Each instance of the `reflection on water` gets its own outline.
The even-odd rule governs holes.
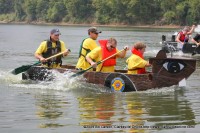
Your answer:
[[[173,126],[177,125],[182,126],[190,125],[194,128],[196,124],[195,120],[195,116],[190,103],[184,93],[184,90],[180,90],[172,91],[166,94],[160,93],[156,93],[155,89],[153,92],[147,93],[136,93],[120,94],[116,94],[112,93],[106,94],[105,93],[92,96],[92,95],[77,98],[78,102],[80,115],[80,125],[88,128],[92,130],[91,128],[102,130],[113,131],[118,130],[122,128],[122,126],[127,130],[131,132],[143,132],[146,130],[160,130],[168,127],[173,129]]]
[[[130,132],[144,132],[145,130],[145,120],[142,119],[142,115],[145,114],[146,114],[145,109],[144,109],[142,104],[141,97],[139,95],[135,94],[131,95],[127,95],[125,99],[126,103],[125,110],[129,111],[127,112],[128,116],[129,114],[128,121],[132,127],[131,129],[130,127]],[[139,128],[139,127],[143,127],[144,128]]]
[[[77,99],[79,102],[79,108],[81,121],[80,124],[82,126],[109,126],[113,124],[113,123],[114,122],[110,121],[112,116],[114,115],[114,110],[115,98],[113,94],[102,94],[91,97],[81,97]]]
[[[62,111],[63,103],[53,95],[37,95],[36,97],[35,95],[36,103],[35,102],[37,110],[36,113],[36,115],[41,119],[47,120],[47,122],[45,123],[40,123],[39,127],[42,128],[47,128],[64,126],[64,125],[57,123],[56,124],[56,119],[59,119],[59,117],[62,117],[63,113]]]
[[[145,118],[147,121],[153,124],[158,127],[166,126],[183,125],[195,125],[195,118],[194,113],[191,107],[191,103],[188,101],[186,96],[184,96],[184,90],[176,90],[173,95],[168,95],[152,96],[145,97],[145,104],[147,112],[148,113],[150,117]],[[154,99],[156,98],[157,100]]]

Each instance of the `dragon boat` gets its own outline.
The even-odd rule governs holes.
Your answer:
[[[100,85],[102,85],[112,90],[113,91],[128,92],[135,91],[144,91],[150,89],[156,88],[169,87],[174,85],[178,85],[180,81],[181,81],[188,78],[196,69],[196,61],[195,59],[187,58],[183,58],[167,57],[167,53],[163,50],[161,50],[157,53],[156,57],[149,58],[149,62],[152,64],[151,71],[144,74],[127,74],[127,70],[115,70],[115,72],[109,73],[92,71],[88,71],[86,72],[81,75],[82,76],[86,79],[85,81],[89,83]],[[61,73],[68,71],[76,73],[81,72],[77,70],[76,70],[74,66],[67,65],[63,65],[62,68],[56,69],[52,69],[40,66],[34,66],[29,69],[25,72],[22,73],[22,79],[25,80],[49,80],[49,75],[52,75],[52,79],[51,77],[50,80],[54,80],[54,76],[52,74],[52,70],[55,70]],[[73,77],[71,78],[75,78],[77,77]]]
[[[167,42],[166,37],[165,35],[162,35],[162,43],[161,41],[162,46],[162,50],[164,50],[168,53],[178,52],[181,51],[184,53],[189,53],[194,54],[192,53],[199,54],[200,54],[200,47],[196,47],[198,46],[194,43],[186,42],[182,45],[184,46],[180,46],[183,44],[179,44],[179,43],[175,41],[175,37],[177,36],[173,35],[172,34],[171,40],[168,40]]]

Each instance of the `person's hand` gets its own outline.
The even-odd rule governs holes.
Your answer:
[[[123,50],[124,49],[126,51],[130,50],[129,49],[129,46],[124,46]]]
[[[42,57],[38,60],[41,60],[39,61],[43,63],[47,61],[45,58]]]
[[[146,66],[149,67],[153,65],[149,63],[149,60]]]
[[[97,66],[97,63],[93,62],[91,62],[91,66],[94,68],[98,67]]]
[[[63,56],[67,56],[71,51],[70,49],[66,49],[63,54]]]

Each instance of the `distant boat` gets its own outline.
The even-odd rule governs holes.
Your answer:
[[[171,40],[167,41],[166,40],[166,36],[164,35],[162,35],[162,43],[161,41],[162,46],[162,50],[163,50],[167,53],[177,52],[182,51],[184,53],[191,53],[191,54],[195,52],[195,54],[200,54],[200,47],[197,48],[197,45],[194,43],[185,42],[184,44],[181,44],[175,41],[176,35],[177,34],[173,34],[171,38]],[[184,45],[182,46],[179,45]]]

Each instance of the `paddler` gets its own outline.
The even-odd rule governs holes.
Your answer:
[[[96,68],[96,71],[107,72],[114,72],[115,67],[116,63],[116,58],[124,58],[126,55],[126,51],[129,50],[128,46],[125,46],[123,51],[119,52],[119,50],[115,47],[117,46],[117,42],[116,39],[112,38],[107,39],[109,40],[99,40],[100,46],[91,51],[86,57],[86,59],[90,64],[94,68]],[[114,55],[115,54],[117,55],[106,60],[102,63],[97,66],[97,62],[100,61],[101,61],[109,57],[110,56]],[[119,54],[116,54],[117,53]]]

